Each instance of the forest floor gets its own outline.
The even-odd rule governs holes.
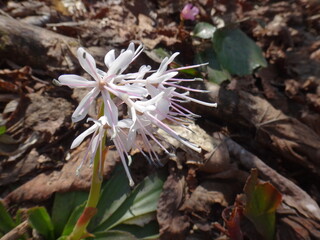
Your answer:
[[[103,57],[110,49],[125,50],[130,42],[142,43],[146,50],[132,65],[131,69],[136,70],[141,63],[156,67],[160,63],[158,51],[181,52],[176,61],[183,65],[192,65],[201,47],[211,45],[210,41],[192,36],[193,27],[199,22],[207,22],[216,27],[223,25],[238,27],[259,46],[267,63],[266,67],[256,69],[250,74],[230,74],[225,81],[211,82],[206,71],[201,72],[204,82],[192,86],[207,88],[210,93],[194,96],[199,99],[218,103],[218,108],[210,108],[193,103],[186,106],[201,117],[194,126],[194,132],[183,136],[200,145],[205,154],[196,154],[174,142],[177,158],[168,160],[159,149],[166,162],[163,168],[168,169],[168,177],[164,184],[158,207],[157,219],[160,229],[160,239],[226,239],[231,226],[223,220],[224,210],[238,205],[244,192],[244,187],[252,169],[256,167],[260,179],[271,183],[281,194],[282,202],[276,212],[276,239],[320,239],[320,19],[320,0],[275,1],[269,0],[254,1],[196,0],[191,2],[201,10],[194,22],[189,20],[181,24],[180,11],[188,1],[149,0],[80,1],[47,0],[10,1],[5,0],[0,3],[0,164],[0,197],[13,215],[18,209],[41,205],[51,208],[55,193],[88,190],[90,186],[91,169],[84,165],[79,178],[75,173],[89,141],[70,151],[71,142],[91,124],[84,121],[72,124],[71,115],[85,91],[56,86],[51,81],[66,73],[84,75],[75,55],[77,47],[82,46],[96,58],[99,67],[103,66]],[[138,182],[151,172],[157,171],[156,167],[149,165],[139,152],[135,150],[131,167],[134,179]],[[119,160],[117,153],[112,150],[105,168],[106,180]],[[262,239],[251,225],[240,226],[245,239]],[[96,112],[96,108],[89,113],[93,116]],[[67,2],[77,2],[71,7]]]

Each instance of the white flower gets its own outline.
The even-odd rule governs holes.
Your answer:
[[[133,43],[131,43],[127,50],[123,51],[116,59],[114,50],[109,51],[106,55],[104,61],[109,70],[106,73],[101,70],[97,69],[95,60],[91,55],[82,48],[79,48],[77,52],[77,56],[81,66],[85,71],[91,75],[94,81],[86,79],[77,75],[67,74],[59,77],[57,83],[61,85],[65,85],[74,88],[86,88],[93,89],[82,99],[72,116],[72,121],[77,122],[85,118],[94,99],[100,94],[101,92],[105,99],[110,99],[110,92],[117,96],[121,93],[126,93],[133,97],[140,97],[146,95],[147,91],[142,88],[138,89],[130,85],[124,86],[118,86],[113,83],[119,81],[124,77],[121,75],[128,66],[141,52],[142,47],[140,45],[135,52]],[[106,116],[109,118],[112,116]]]
[[[193,98],[189,96],[190,91],[199,92],[206,92],[206,90],[194,89],[182,86],[178,83],[199,80],[198,78],[190,79],[176,78],[180,70],[198,67],[203,64],[167,70],[168,67],[179,53],[174,53],[170,58],[166,57],[161,63],[159,67],[156,71],[152,71],[150,66],[141,66],[138,72],[132,73],[124,73],[132,61],[136,59],[143,49],[140,45],[136,50],[132,42],[127,49],[122,51],[118,57],[115,56],[115,51],[111,50],[105,55],[104,62],[108,69],[106,72],[101,70],[96,67],[96,63],[92,56],[82,48],[79,48],[77,54],[80,64],[85,71],[90,74],[93,80],[88,80],[80,76],[74,75],[63,75],[58,78],[57,83],[68,86],[72,88],[88,88],[92,90],[82,99],[72,116],[73,121],[77,122],[83,119],[87,114],[90,106],[96,97],[101,94],[104,106],[104,115],[97,120],[89,118],[88,121],[93,121],[93,125],[86,130],[73,141],[71,148],[77,147],[87,136],[92,135],[88,149],[82,162],[78,169],[80,168],[91,153],[91,162],[98,150],[102,151],[104,147],[102,144],[107,130],[117,150],[129,179],[130,185],[134,184],[127,165],[127,160],[130,164],[131,158],[128,152],[133,148],[138,148],[143,155],[151,162],[160,165],[162,165],[151,141],[152,140],[169,155],[172,155],[160,141],[161,136],[157,136],[157,131],[161,129],[188,147],[198,152],[202,151],[199,147],[183,138],[166,124],[165,121],[169,121],[187,128],[190,120],[198,116],[182,106],[181,103],[192,101],[206,106],[215,107],[216,103],[208,103]],[[124,104],[127,110],[127,115],[125,119],[120,120],[118,106]],[[137,135],[141,135],[147,154],[144,153],[135,142]],[[100,160],[100,169],[103,166]],[[116,97],[117,101],[113,98]]]
[[[129,140],[125,132],[122,128],[129,128],[131,124],[131,120],[124,120],[113,122],[113,128],[110,128],[107,117],[103,116],[96,120],[88,118],[89,121],[93,121],[94,123],[93,125],[78,136],[73,142],[71,146],[71,149],[78,147],[83,141],[87,136],[92,135],[87,151],[80,165],[77,170],[78,174],[84,163],[88,158],[89,152],[91,153],[91,164],[93,159],[97,152],[99,145],[100,147],[100,156],[102,156],[102,150],[104,146],[102,146],[102,140],[105,134],[106,134],[106,130],[110,130],[111,134],[112,134],[111,139],[114,143],[119,154],[129,180],[130,187],[134,185],[134,183],[127,165],[125,155],[130,162],[131,157],[128,155],[128,151],[129,151],[133,143],[134,139]],[[101,168],[102,164],[100,160],[100,168],[99,170],[102,174],[102,170]]]

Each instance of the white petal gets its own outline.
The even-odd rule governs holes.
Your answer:
[[[101,116],[98,121],[99,121],[102,126],[106,125],[107,123],[108,125],[108,120],[106,116]]]
[[[149,83],[145,85],[147,86],[146,87],[151,97],[153,97],[157,95],[162,91],[151,84]]]
[[[61,85],[65,85],[71,88],[82,88],[93,87],[97,84],[96,83],[95,81],[90,81],[80,76],[71,74],[64,74],[66,75],[61,75],[58,79],[58,80]]]
[[[134,53],[130,50],[126,50],[126,51],[119,55],[119,57],[115,59],[115,60],[110,67],[108,71],[108,75],[117,75],[122,73],[128,66],[131,62],[134,55]]]
[[[129,128],[131,127],[133,123],[132,119],[123,119],[118,122],[118,127],[123,128]]]
[[[168,65],[172,62],[177,55],[179,55],[179,53],[178,52],[174,53],[168,60],[168,57],[164,58],[160,65],[160,66],[157,72],[162,73],[167,70]]]
[[[84,138],[93,133],[99,126],[96,124],[94,124],[94,125],[87,129],[76,138],[73,142],[71,146],[71,149],[73,149],[77,147],[83,142]]]
[[[73,122],[77,122],[85,118],[89,110],[90,106],[99,93],[100,92],[98,88],[93,88],[81,101],[78,106],[74,112],[72,116],[72,120]]]
[[[113,127],[117,125],[118,121],[118,109],[115,104],[110,97],[109,93],[106,91],[101,91],[104,103],[104,116],[106,117],[107,123],[110,127]]]
[[[108,70],[113,62],[114,62],[115,58],[115,50],[111,50],[105,55],[104,59],[104,62],[105,64],[108,68]]]
[[[170,108],[170,102],[168,100],[164,99],[161,99],[163,100],[157,102],[156,107],[157,111],[155,111],[155,117],[160,120],[161,120],[165,119],[169,112]]]
[[[145,101],[136,101],[134,105],[137,109],[137,110],[141,111],[141,112],[154,110],[157,103],[159,101],[163,100],[163,97],[165,93],[165,91],[162,91],[157,94],[157,95],[153,97],[149,100]],[[145,110],[142,110],[143,109]]]
[[[135,52],[135,46],[133,42],[131,42],[128,47],[127,50],[129,50],[133,52]]]
[[[102,78],[108,74],[102,70],[98,68],[96,68],[96,70],[99,76]]]
[[[91,75],[96,81],[99,80],[99,77],[97,73],[96,67],[96,63],[94,59],[90,54],[91,53],[86,52],[83,48],[80,47],[77,51],[77,56],[80,63],[81,67]]]
[[[124,148],[126,152],[129,152],[135,140],[136,135],[134,130],[134,132],[131,132],[133,133],[128,135],[128,136],[123,133],[124,132],[119,132],[118,137],[122,143]]]
[[[144,97],[148,95],[148,90],[143,87],[143,86],[135,84],[136,85],[131,85],[127,84],[129,85],[120,86],[112,85],[112,88],[123,93],[125,93],[129,95],[129,98],[134,97]]]
[[[157,72],[149,76],[146,80],[151,84],[160,83],[164,81],[168,80],[174,77],[174,76],[178,74],[179,73],[175,71],[173,72],[168,72],[164,74],[160,74]]]
[[[173,130],[168,126],[159,120],[157,119],[149,113],[147,113],[147,115],[153,122],[156,125],[164,131],[166,132],[173,137],[179,141],[184,144],[188,147],[200,153],[201,152],[201,148],[200,148],[196,145],[182,138]]]
[[[99,134],[98,134],[95,136],[94,137],[92,141],[91,149],[92,157],[95,157],[95,154],[99,144]]]

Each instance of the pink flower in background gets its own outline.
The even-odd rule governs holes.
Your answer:
[[[190,20],[194,21],[196,16],[199,14],[199,9],[195,6],[191,5],[193,4],[187,3],[189,4],[186,4],[182,11],[180,15],[182,19],[186,20]]]

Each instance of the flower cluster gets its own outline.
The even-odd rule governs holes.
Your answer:
[[[217,104],[204,102],[195,99],[189,96],[189,91],[205,92],[205,90],[199,90],[186,87],[179,85],[179,82],[199,80],[203,79],[189,79],[175,78],[179,70],[201,66],[197,65],[172,69],[168,69],[168,66],[179,53],[175,53],[169,58],[164,58],[157,70],[151,70],[151,67],[146,65],[141,66],[138,72],[130,73],[124,73],[128,67],[139,55],[144,50],[141,45],[135,50],[135,44],[131,43],[126,50],[122,50],[119,56],[116,57],[115,50],[111,50],[105,55],[104,62],[108,70],[106,72],[97,68],[94,58],[82,48],[78,49],[77,56],[81,66],[91,76],[93,80],[88,80],[80,76],[69,74],[61,75],[55,82],[60,85],[65,85],[71,88],[87,88],[90,90],[87,94],[81,101],[72,116],[73,122],[77,122],[83,119],[87,116],[90,106],[98,96],[102,96],[103,102],[103,115],[97,119],[88,118],[88,121],[92,121],[93,125],[86,130],[75,139],[72,144],[71,149],[77,147],[88,135],[92,135],[86,155],[80,167],[88,157],[89,153],[94,157],[98,150],[102,151],[103,147],[103,139],[107,131],[120,156],[129,179],[130,185],[134,185],[126,162],[131,160],[129,152],[132,148],[139,149],[150,162],[156,163],[160,163],[159,159],[150,141],[151,139],[157,144],[168,154],[168,150],[164,147],[156,134],[157,129],[161,129],[195,151],[202,151],[198,146],[182,138],[163,121],[168,120],[174,123],[187,127],[188,119],[192,119],[197,116],[181,105],[181,103],[193,101],[208,106],[215,107]],[[127,116],[120,119],[118,109],[121,104],[126,105],[127,112]],[[141,136],[147,153],[145,153],[135,142],[137,134]],[[178,89],[184,91],[176,91]]]

